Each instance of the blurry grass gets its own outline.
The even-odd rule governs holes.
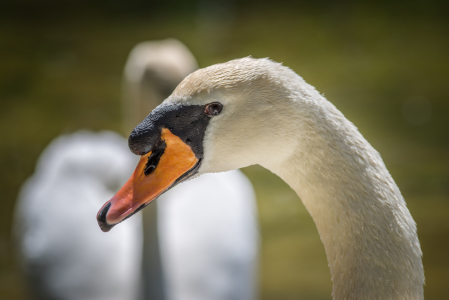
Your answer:
[[[427,282],[425,292],[427,299],[445,299],[449,293],[449,260],[446,253],[449,248],[449,133],[449,90],[449,28],[447,20],[427,17],[423,15],[397,16],[381,11],[360,8],[318,12],[265,9],[253,9],[239,12],[223,24],[191,15],[165,15],[151,18],[106,16],[89,14],[62,16],[55,15],[43,20],[25,18],[0,20],[0,98],[2,106],[0,113],[0,186],[3,197],[0,222],[0,299],[23,299],[19,277],[15,271],[10,233],[14,203],[21,183],[32,173],[36,159],[48,142],[59,134],[84,128],[120,130],[120,83],[122,68],[130,49],[137,43],[144,40],[174,37],[184,42],[197,57],[202,67],[242,56],[271,57],[296,71],[330,100],[352,121],[379,152],[402,191],[417,224],[424,255],[424,263]],[[331,281],[324,250],[313,221],[296,195],[283,181],[261,167],[253,166],[243,170],[253,182],[258,196],[262,237],[261,298],[265,300],[278,299],[331,299]],[[414,96],[426,97],[433,107],[432,119],[421,126],[412,126],[405,121],[401,113],[403,102]]]

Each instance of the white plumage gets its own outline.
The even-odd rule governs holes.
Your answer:
[[[223,107],[222,112],[210,120],[203,142],[204,156],[198,174],[228,171],[254,164],[259,164],[277,174],[296,191],[314,220],[326,251],[333,282],[333,299],[371,299],[422,300],[424,279],[420,247],[415,223],[397,186],[385,166],[378,152],[364,139],[355,126],[344,117],[342,113],[292,70],[267,59],[242,58],[196,71],[183,80],[169,98],[160,105],[206,105],[212,102],[220,102]]]

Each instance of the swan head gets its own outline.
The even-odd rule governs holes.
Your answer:
[[[129,138],[129,149],[141,157],[134,173],[125,186],[98,211],[97,219],[102,230],[107,232],[114,226],[137,212],[170,188],[183,181],[205,173],[222,172],[256,164],[267,167],[281,162],[294,151],[296,141],[289,129],[289,123],[300,116],[292,112],[292,101],[296,101],[291,94],[292,90],[301,93],[307,94],[306,90],[294,86],[301,78],[289,69],[268,59],[243,58],[201,69],[188,76],[180,83],[171,96],[155,109],[134,129]]]

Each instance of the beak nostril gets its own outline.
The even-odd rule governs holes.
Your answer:
[[[103,232],[107,232],[111,230],[114,226],[107,223],[106,217],[109,210],[111,206],[111,202],[109,202],[106,206],[102,207],[104,208],[99,212],[97,217],[97,221],[100,227]]]
[[[151,174],[155,169],[156,167],[157,166],[153,165],[149,164],[151,165],[147,165],[144,171],[144,174],[147,175]]]
[[[147,163],[144,170],[144,174],[147,175],[151,174],[156,168],[159,163],[161,156],[164,154],[166,146],[167,146],[166,143],[162,138],[156,145],[152,151],[151,155],[148,158]]]

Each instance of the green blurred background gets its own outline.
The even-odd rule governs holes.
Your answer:
[[[426,278],[425,295],[427,299],[449,299],[449,289],[449,5],[447,1],[296,1],[293,5],[287,1],[220,1],[70,0],[66,1],[0,0],[0,188],[1,193],[0,226],[0,299],[24,299],[23,284],[14,259],[14,249],[10,234],[14,206],[20,184],[33,173],[36,160],[46,145],[56,136],[82,129],[120,131],[120,94],[122,69],[131,48],[138,42],[173,37],[185,43],[197,58],[201,67],[244,56],[269,57],[292,68],[334,103],[380,153],[400,188],[418,225],[418,232],[424,254],[423,258]],[[331,281],[324,250],[313,221],[294,192],[276,176],[258,166],[243,169],[256,187],[262,235],[260,299],[331,299]]]

